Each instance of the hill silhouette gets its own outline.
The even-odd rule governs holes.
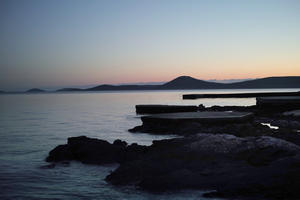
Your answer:
[[[109,85],[105,84],[90,88],[82,90],[83,91],[98,91],[121,90],[162,90],[185,89],[254,89],[275,88],[300,88],[300,76],[275,77],[270,77],[258,79],[239,82],[233,83],[219,83],[200,80],[189,76],[180,76],[164,84],[160,85]],[[74,87],[72,90],[74,91]]]
[[[87,89],[85,90],[88,91],[99,91],[116,90],[153,90],[158,89],[158,86],[156,85],[122,85],[114,86],[116,85],[111,85],[103,84],[105,85],[101,85]]]
[[[298,76],[289,76],[285,77],[271,77],[253,80],[246,81],[228,84],[227,85],[228,88],[241,88],[239,89],[246,88],[244,89],[248,88],[250,89],[253,88],[299,88],[300,86],[300,77]]]
[[[176,78],[171,81],[164,84],[159,87],[161,89],[210,89],[223,88],[224,86],[224,84],[220,83],[210,82],[196,79],[192,77],[188,76],[181,76]]]
[[[113,85],[105,84],[85,89],[75,88],[64,88],[57,90],[57,92],[76,91],[107,91],[130,90],[164,90],[187,89],[259,89],[282,88],[300,88],[300,76],[271,77],[264,78],[244,81],[233,83],[219,83],[201,80],[188,76],[180,76],[166,83],[159,85]],[[28,92],[43,92],[44,90],[34,88],[27,91]]]
[[[30,93],[41,93],[46,91],[38,88],[33,88],[28,90],[25,92]]]
[[[75,88],[64,88],[56,90],[58,92],[72,91],[85,91],[83,89]]]

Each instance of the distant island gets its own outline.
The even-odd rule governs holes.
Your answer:
[[[105,84],[90,88],[85,89],[75,88],[65,88],[57,90],[58,92],[73,91],[106,91],[127,90],[164,90],[187,89],[255,89],[278,88],[300,88],[300,76],[275,77],[270,77],[258,79],[239,82],[233,83],[219,83],[200,80],[189,76],[181,76],[176,78],[169,82],[159,85],[111,85]]]
[[[28,90],[25,92],[30,93],[41,93],[46,91],[38,88],[33,88]]]
[[[27,93],[36,93],[69,92],[73,92],[96,91],[119,91],[142,90],[179,90],[202,89],[261,89],[284,88],[300,88],[300,76],[271,77],[256,79],[248,80],[239,82],[229,83],[219,83],[212,81],[207,81],[201,80],[188,76],[180,76],[170,81],[165,83],[153,85],[152,84],[146,85],[140,85],[136,84],[116,85],[104,84],[84,89],[78,88],[65,88],[59,89],[55,91],[44,90],[39,88],[33,88],[24,92]],[[1,91],[0,89],[0,94],[12,94],[25,93],[23,92],[17,92]]]

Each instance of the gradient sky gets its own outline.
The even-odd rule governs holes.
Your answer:
[[[106,1],[80,0],[35,0],[18,1],[12,0],[0,0],[0,90],[20,90],[35,87],[44,88],[109,83],[168,81],[180,75],[187,75],[202,79],[224,79],[255,78],[271,76],[300,76],[300,1],[282,0],[251,0],[247,1],[217,0],[198,1],[180,0],[162,0],[158,1],[152,0],[121,1],[111,0]]]

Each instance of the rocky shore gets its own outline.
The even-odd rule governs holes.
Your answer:
[[[125,141],[117,140],[112,144],[103,140],[88,138],[84,136],[69,138],[67,144],[56,146],[45,160],[50,163],[52,169],[58,163],[74,160],[89,164],[95,164],[120,163],[119,167],[106,177],[106,181],[114,185],[131,185],[144,190],[155,192],[189,189],[195,189],[213,191],[203,195],[210,197],[265,199],[300,199],[300,192],[299,188],[300,182],[300,121],[299,117],[259,110],[256,106],[246,107],[221,107],[215,106],[210,108],[200,107],[204,111],[229,111],[252,112],[254,117],[250,120],[242,121],[238,123],[225,123],[215,124],[187,121],[177,124],[170,124],[166,126],[144,124],[130,130],[134,132],[147,132],[157,134],[179,134],[179,138],[156,141],[150,146],[144,146],[136,144],[128,145]],[[276,128],[270,128],[273,124]]]
[[[105,178],[107,182],[116,185],[133,185],[141,189],[158,192],[170,190],[187,189],[194,189],[209,190],[216,191],[205,195],[207,196],[230,197],[247,197],[281,199],[299,199],[300,193],[298,189],[300,184],[300,147],[293,143],[280,139],[268,136],[250,137],[242,138],[227,134],[197,134],[187,137],[156,141],[150,146],[143,146],[136,144],[129,145],[123,141],[117,140],[112,144],[102,140],[88,138],[84,136],[79,137],[69,138],[67,144],[58,146],[50,152],[47,158],[47,162],[60,162],[68,160],[76,160],[90,164],[120,163],[119,167]]]

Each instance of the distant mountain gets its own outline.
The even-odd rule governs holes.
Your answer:
[[[56,90],[58,92],[72,91],[83,91],[83,89],[75,88],[64,88]]]
[[[233,83],[219,83],[211,82],[200,80],[187,76],[181,76],[165,84],[160,87],[162,89],[253,89],[276,88],[300,88],[300,76],[278,77],[271,77],[251,80]]]
[[[208,89],[223,88],[224,86],[224,84],[220,83],[211,82],[200,80],[187,76],[181,76],[177,78],[160,86],[160,89]]]
[[[116,90],[149,90],[158,89],[158,86],[156,85],[117,85],[119,86],[112,85],[108,85],[104,84],[106,85],[101,85],[91,88],[85,90],[88,91],[99,91]]]
[[[235,88],[242,89],[249,89],[254,88],[252,89],[259,88],[300,88],[300,76],[289,76],[285,77],[271,77],[258,79],[246,81],[235,83],[227,84],[227,87],[235,89]]]
[[[209,82],[224,83],[232,83],[241,82],[245,81],[254,80],[253,78],[248,78],[244,79],[215,79],[205,80]]]
[[[46,91],[38,88],[33,88],[28,90],[25,92],[30,93],[39,93],[44,92]]]
[[[163,90],[184,89],[253,89],[276,88],[300,88],[300,76],[276,77],[272,77],[257,79],[249,80],[240,82],[230,83],[219,83],[200,80],[192,77],[186,76],[181,76],[174,79],[169,82],[159,85],[109,85],[105,84],[93,87],[87,89],[71,88],[65,88],[58,90],[58,92],[65,91],[106,91],[129,90]]]
[[[167,83],[165,82],[135,82],[133,83],[121,83],[116,85],[161,85]]]

